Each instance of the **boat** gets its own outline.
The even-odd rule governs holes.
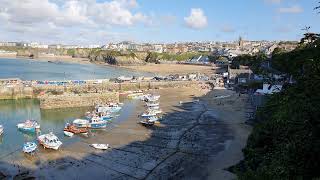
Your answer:
[[[88,133],[88,129],[86,128],[78,128],[74,125],[67,123],[64,129],[64,132],[70,132],[70,133],[74,134],[84,134]],[[68,136],[67,134],[69,134],[69,133],[65,134],[66,135]]]
[[[37,138],[39,142],[39,144],[43,145],[44,148],[55,149],[53,150],[58,150],[59,148],[62,144],[62,142],[57,138],[59,137],[55,136],[51,131],[49,134],[44,134],[37,137],[39,138]]]
[[[155,122],[159,120],[159,117],[155,116],[154,116],[147,118],[147,121],[150,122]]]
[[[89,126],[89,120],[80,119],[76,119],[73,121],[73,125],[74,125],[79,128],[88,128]]]
[[[101,119],[100,117],[96,116],[92,118],[89,123],[89,127],[95,129],[102,129],[107,127],[107,122]]]
[[[146,106],[149,107],[159,107],[159,103],[146,103]]]
[[[107,150],[109,148],[109,144],[90,144],[90,146],[96,148],[94,149]]]
[[[100,105],[96,107],[96,112],[99,113],[105,113],[109,112],[114,113],[118,112],[122,109],[119,103],[110,103],[104,106]]]
[[[153,126],[155,122],[147,120],[141,120],[139,123],[145,126]]]
[[[150,110],[159,110],[161,108],[158,106],[152,106],[147,108]]]
[[[159,100],[160,99],[160,95],[149,95],[145,96],[145,99],[144,100],[148,102],[155,102]]]
[[[18,129],[26,132],[34,132],[32,133],[36,132],[36,130],[40,129],[40,123],[39,125],[36,121],[32,120],[26,120],[25,122],[17,124]]]
[[[2,135],[4,131],[4,129],[3,125],[0,125],[0,135]]]
[[[148,108],[147,112],[148,111],[151,113],[157,114],[161,114],[162,112],[162,110],[160,109],[156,109]]]
[[[121,82],[125,81],[129,81],[133,80],[133,77],[129,77],[121,76],[116,79]]]
[[[23,148],[23,152],[26,153],[31,153],[37,150],[37,144],[33,142],[26,142],[25,144],[24,142]]]
[[[148,111],[142,114],[141,115],[142,118],[147,118],[158,115],[156,113],[151,111]]]
[[[101,115],[100,119],[101,117],[101,120],[108,121],[112,119],[114,117],[110,114],[104,114],[106,115]]]
[[[73,133],[68,131],[64,131],[64,135],[70,137],[71,137],[75,134]]]
[[[139,93],[133,93],[128,95],[127,97],[131,99],[140,99],[144,98],[144,96],[142,92],[137,92]]]

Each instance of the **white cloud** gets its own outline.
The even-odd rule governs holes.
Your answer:
[[[300,13],[303,12],[303,8],[298,5],[292,5],[294,6],[287,7],[283,7],[278,9],[278,12],[281,13],[294,13],[292,14],[296,13]]]
[[[65,40],[72,37],[72,35],[84,29],[90,29],[92,34],[100,30],[105,32],[113,26],[132,26],[139,23],[146,24],[152,24],[151,19],[149,16],[138,11],[139,6],[136,0],[111,0],[102,2],[94,0],[15,0],[0,0],[0,21],[2,33],[10,34],[11,36],[19,39],[21,37],[33,37],[37,39],[36,34],[40,33],[50,39],[52,34],[61,34],[58,38]]]
[[[204,13],[202,9],[198,8],[193,8],[192,10],[191,8],[190,16],[184,18],[186,26],[190,28],[197,29],[201,29],[207,27],[208,24],[207,19],[207,18]]]

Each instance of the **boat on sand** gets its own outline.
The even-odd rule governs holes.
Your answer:
[[[37,137],[39,138],[37,138],[39,142],[39,144],[43,145],[44,148],[55,149],[53,150],[58,150],[59,148],[62,144],[62,142],[57,138],[59,137],[55,136],[51,131],[49,134],[44,134]]]
[[[37,144],[33,142],[26,142],[23,146],[23,152],[26,153],[31,153],[35,151],[36,151],[37,147]]]
[[[109,148],[109,144],[90,144],[90,146],[96,149],[105,150],[107,150]]]

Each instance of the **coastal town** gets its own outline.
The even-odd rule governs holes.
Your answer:
[[[66,1],[54,0],[0,1],[0,67],[0,179],[26,180],[33,179],[59,180],[70,179],[83,180],[91,179],[160,180],[173,179],[234,180],[279,179],[284,180],[319,179],[320,100],[320,34],[319,23],[313,22],[319,18],[320,2],[309,2],[282,0],[245,1],[241,2],[196,1],[90,0]]]

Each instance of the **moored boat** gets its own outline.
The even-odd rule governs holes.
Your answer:
[[[0,125],[0,135],[2,135],[4,131],[4,129],[3,125]]]
[[[89,125],[90,128],[97,129],[102,129],[107,127],[107,122],[103,120],[100,119],[102,118],[95,116],[97,117],[94,117],[90,120]]]
[[[147,120],[141,120],[139,123],[145,126],[152,126],[156,123],[155,122]]]
[[[17,124],[18,129],[26,132],[36,132],[36,130],[40,129],[40,123],[39,125],[36,121],[32,120],[26,120],[25,122]]]
[[[90,146],[96,148],[94,149],[107,150],[109,148],[109,144],[90,144]]]
[[[76,119],[73,121],[73,125],[74,125],[79,128],[88,128],[89,126],[89,120],[80,119]]]
[[[159,103],[146,103],[146,106],[149,107],[159,107]]]
[[[37,137],[39,138],[37,138],[39,142],[39,144],[43,145],[44,148],[48,148],[56,150],[60,149],[59,148],[62,144],[62,142],[57,138],[59,137],[55,136],[51,131],[49,134],[44,134]]]
[[[73,133],[68,131],[64,131],[64,135],[70,137],[71,137],[75,134]]]
[[[122,108],[119,103],[110,103],[108,104],[103,106],[103,105],[96,106],[96,108],[95,108],[97,113],[108,113],[106,112],[114,113],[119,112]]]
[[[148,111],[146,112],[142,114],[141,113],[141,117],[146,118],[152,117],[158,115],[154,112],[152,111]]]
[[[25,144],[24,142],[23,148],[23,152],[26,153],[31,153],[35,151],[36,151],[37,147],[37,144],[33,142],[26,142]]]
[[[64,129],[64,132],[71,132],[64,135],[68,135],[67,136],[69,135],[67,134],[72,135],[70,133],[74,134],[84,134],[88,133],[88,129],[86,128],[78,128],[74,125],[67,123]]]

